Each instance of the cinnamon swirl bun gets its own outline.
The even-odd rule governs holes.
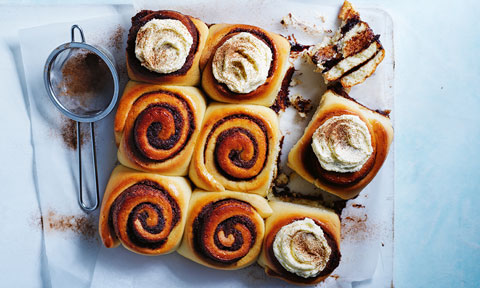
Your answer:
[[[281,87],[282,82],[290,65],[288,61],[290,50],[290,44],[285,38],[277,34],[269,32],[255,26],[235,24],[217,24],[209,27],[209,36],[200,63],[203,70],[202,79],[202,86],[207,94],[216,101],[231,103],[256,104],[267,106],[272,105]]]
[[[258,195],[227,191],[223,192],[213,192],[195,191],[191,197],[186,225],[183,240],[178,253],[200,264],[213,268],[227,270],[233,270],[248,266],[256,261],[261,249],[264,233],[264,218],[268,217],[272,212],[266,200]]]
[[[108,248],[117,247],[121,242],[125,248],[137,253],[148,255],[158,255],[173,252],[179,245],[182,237],[191,190],[189,183],[184,177],[178,177],[164,176],[136,171],[119,165],[113,171],[105,191],[100,212],[99,231],[103,244]]]
[[[351,98],[340,88],[331,88],[323,96],[319,106],[303,135],[288,154],[288,165],[307,181],[326,191],[345,199],[354,198],[373,179],[386,159],[393,136],[393,128],[388,114],[371,110],[361,105]]]
[[[276,173],[276,162],[279,151],[279,145],[280,135],[277,115],[270,108],[254,105],[219,104],[215,102],[207,108],[201,132],[197,141],[189,172],[190,179],[200,188],[210,191],[221,191],[228,190],[254,193],[265,196],[273,178]]]
[[[176,86],[161,86],[130,81],[127,85],[118,107],[114,127],[117,145],[119,145],[118,156],[119,162],[128,167],[148,172],[156,172],[166,175],[181,176],[186,175],[196,139],[200,130],[205,110],[205,100],[200,90],[194,87]]]
[[[258,262],[265,270],[267,275],[279,278],[291,283],[310,285],[318,283],[330,275],[339,264],[341,256],[340,249],[340,220],[337,214],[328,209],[278,201],[273,201],[269,203],[274,213],[265,221],[265,236],[261,253]]]
[[[133,80],[157,84],[193,86],[199,84],[200,78],[199,60],[208,35],[208,27],[200,20],[174,11],[164,10],[158,11],[142,10],[132,18],[132,26],[129,32],[127,43],[126,61],[129,78]]]

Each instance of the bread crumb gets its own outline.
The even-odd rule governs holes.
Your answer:
[[[298,18],[293,14],[289,13],[285,16],[284,16],[280,22],[283,26],[286,29],[290,27],[301,30],[306,33],[312,35],[324,34],[324,29],[319,28],[316,24],[313,24]]]
[[[303,96],[297,94],[297,95],[292,96],[294,97],[292,101],[291,99],[290,101],[292,105],[297,111],[300,117],[305,118],[309,112],[310,112],[313,107],[310,99],[306,99],[302,97]]]

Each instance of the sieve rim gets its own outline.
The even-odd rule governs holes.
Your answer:
[[[47,58],[44,69],[44,83],[48,96],[55,106],[66,116],[74,121],[87,123],[99,121],[107,116],[114,108],[118,98],[119,90],[119,77],[115,65],[106,53],[97,48],[96,47],[83,42],[69,42],[61,45],[54,49]],[[112,77],[114,86],[113,94],[109,104],[100,112],[96,114],[90,115],[77,114],[66,108],[58,99],[52,86],[50,73],[55,60],[61,52],[73,48],[78,48],[87,50],[95,54],[101,58],[108,67]]]

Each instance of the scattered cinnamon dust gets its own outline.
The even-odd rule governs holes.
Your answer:
[[[37,212],[33,214],[30,217],[29,225],[35,228],[42,230],[44,229],[43,216],[39,213]]]
[[[374,227],[371,224],[367,226],[367,221],[368,217],[367,214],[364,214],[360,216],[347,216],[342,219],[341,230],[341,239],[347,239],[358,241],[362,241],[372,236],[375,231]]]
[[[125,33],[125,29],[121,26],[119,24],[113,34],[109,37],[109,41],[108,42],[110,47],[114,47],[115,49],[120,50],[122,47],[124,40],[123,42],[123,37]]]
[[[80,235],[85,239],[93,239],[97,235],[96,232],[97,230],[95,218],[91,215],[66,215],[58,214],[53,210],[49,210],[45,219],[46,229],[51,230],[62,232],[70,231]]]
[[[68,148],[72,150],[76,150],[77,148],[77,137],[76,122],[66,117],[62,116],[62,124],[60,133],[65,144]],[[90,135],[84,131],[80,131],[80,145],[84,145],[85,141],[89,139]]]
[[[333,275],[328,276],[335,279],[336,281],[339,277],[340,279],[340,276],[336,274],[331,274]]]

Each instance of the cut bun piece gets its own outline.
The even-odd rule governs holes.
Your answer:
[[[365,22],[361,20],[359,14],[348,1],[345,1],[340,11],[339,16],[342,22],[340,27],[332,38],[328,38],[322,43],[313,48],[309,54],[313,63],[316,65],[315,71],[323,74],[326,83],[339,81],[343,87],[348,88],[363,82],[375,72],[376,68],[384,58],[385,52],[379,40],[380,35],[375,35],[369,25]]]

